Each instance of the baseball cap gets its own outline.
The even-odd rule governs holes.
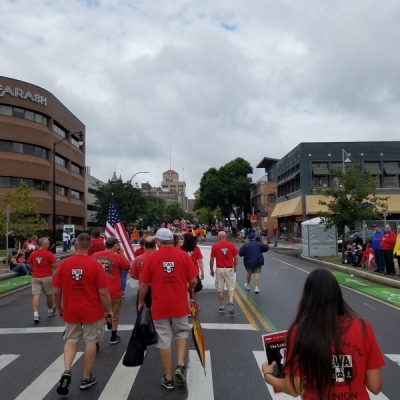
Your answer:
[[[121,242],[120,241],[118,238],[114,237],[110,237],[106,239],[105,243],[105,247],[110,248],[116,244]]]
[[[158,229],[155,235],[155,238],[164,241],[172,241],[173,239],[173,235],[172,231],[166,228],[162,228]]]
[[[379,227],[379,225],[377,224],[373,224],[372,227],[374,228],[375,227]]]
[[[248,235],[248,239],[252,240],[253,239],[255,238],[255,235],[251,233],[249,234]]]

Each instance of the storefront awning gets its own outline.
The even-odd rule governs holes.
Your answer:
[[[316,176],[322,176],[329,175],[329,169],[327,168],[313,168],[312,171],[313,175]]]
[[[327,212],[328,210],[327,206],[324,206],[319,204],[319,200],[326,201],[328,204],[330,200],[326,197],[321,195],[310,195],[306,196],[306,214],[308,215],[312,214],[316,214],[320,211]]]
[[[400,169],[395,167],[384,167],[385,173],[388,175],[395,175],[400,174]]]
[[[387,201],[388,205],[388,210],[387,210],[389,214],[400,213],[400,194],[393,194],[395,195],[390,195],[386,197],[389,197]],[[383,194],[382,195],[378,194],[377,194],[378,196],[385,197],[387,196]]]
[[[271,216],[271,217],[280,218],[295,215],[302,215],[302,197],[297,197],[281,203],[277,204]]]

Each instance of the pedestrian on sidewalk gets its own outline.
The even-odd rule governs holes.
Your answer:
[[[88,256],[92,256],[94,253],[105,250],[104,240],[105,239],[101,237],[101,233],[99,228],[93,228],[91,232],[91,244],[88,252]]]
[[[229,313],[234,315],[234,306],[233,301],[236,281],[235,280],[235,276],[238,260],[238,250],[234,244],[226,240],[226,232],[220,231],[218,234],[218,242],[213,245],[211,249],[210,260],[210,272],[212,277],[215,277],[215,286],[218,292],[219,305],[218,312],[221,313],[225,313],[224,302],[224,291],[225,285],[228,292],[228,302],[227,304]],[[214,260],[216,265],[216,269],[214,273]]]
[[[49,251],[54,254],[56,254],[56,245],[54,241],[51,237],[52,236],[47,235],[46,238],[47,238],[49,242],[48,251]]]
[[[345,302],[338,282],[330,271],[323,269],[316,269],[310,273],[305,283],[297,314],[287,333],[286,344],[286,360],[283,366],[283,378],[274,376],[275,361],[270,365],[266,362],[261,366],[265,381],[280,391],[295,397],[301,395],[303,399],[370,399],[367,389],[377,396],[382,389],[383,381],[380,369],[385,363],[372,327],[370,323],[363,319]]]
[[[13,231],[11,231],[6,234],[7,238],[8,250],[7,256],[10,257],[13,253],[14,250],[16,250],[16,239],[15,232]]]
[[[141,282],[139,290],[139,300],[138,309],[142,310],[145,306],[144,300],[151,283],[152,289],[152,315],[157,336],[158,342],[155,346],[159,349],[160,355],[165,372],[160,384],[170,391],[175,387],[173,376],[174,375],[178,384],[186,384],[185,369],[185,358],[190,328],[188,320],[189,307],[187,297],[188,285],[191,292],[196,287],[198,271],[188,254],[173,246],[173,234],[168,228],[159,228],[155,234],[158,250],[147,255],[141,273]],[[177,355],[177,366],[172,373],[172,354],[171,349],[172,339],[175,340]]]
[[[274,226],[273,229],[273,240],[274,242],[273,247],[277,247],[278,241],[278,230],[276,226]]]
[[[107,321],[111,322],[112,315],[111,300],[108,290],[108,279],[100,263],[87,256],[90,245],[90,236],[82,232],[77,238],[75,245],[76,254],[62,261],[56,272],[53,280],[54,296],[58,316],[65,322],[65,329],[63,337],[65,342],[64,349],[64,362],[65,370],[61,377],[57,390],[58,395],[68,395],[71,379],[71,367],[77,352],[77,344],[82,337],[85,342],[83,374],[80,383],[80,389],[85,390],[97,383],[97,379],[91,370],[96,354],[96,343],[102,340],[104,334],[105,316],[110,316]]]
[[[57,262],[53,253],[48,251],[49,241],[46,237],[43,237],[38,240],[39,249],[32,252],[28,260],[28,265],[32,271],[32,282],[31,280],[33,300],[32,301],[32,306],[34,314],[34,321],[37,325],[41,320],[38,312],[40,296],[43,292],[45,294],[48,310],[48,317],[51,317],[55,315],[56,310],[54,306],[52,280],[52,269],[57,267]]]
[[[383,275],[390,275],[395,276],[395,272],[393,256],[394,249],[397,237],[396,237],[395,233],[391,231],[390,225],[386,225],[385,230],[382,235],[380,243],[383,251],[384,261],[385,261],[386,271]]]
[[[397,236],[395,245],[394,250],[394,255],[397,259],[398,266],[399,270],[399,272],[398,276],[400,276],[400,225],[398,225],[397,230]]]
[[[12,272],[18,273],[22,273],[26,275],[32,275],[32,273],[28,266],[24,261],[23,252],[14,250],[10,258],[9,263],[9,271]]]
[[[264,258],[263,253],[267,252],[269,248],[268,244],[255,241],[256,238],[254,234],[249,234],[248,237],[249,241],[242,246],[239,251],[239,256],[244,258],[244,265],[247,273],[245,287],[246,290],[250,290],[251,277],[254,273],[255,289],[255,293],[260,293],[259,286],[259,275],[264,264]]]
[[[127,272],[130,267],[129,261],[126,257],[123,249],[120,245],[119,239],[115,237],[108,237],[105,243],[105,250],[100,252],[95,253],[90,257],[99,262],[103,267],[109,281],[108,288],[111,300],[113,314],[111,338],[110,339],[110,344],[118,344],[122,339],[117,334],[119,319],[122,307],[122,299],[123,293],[121,290],[121,275],[122,271]]]
[[[379,273],[384,273],[385,269],[385,266],[383,253],[381,245],[382,231],[382,230],[378,224],[373,224],[373,228],[375,232],[372,239],[371,246],[374,252],[376,269],[373,271]]]
[[[68,252],[69,235],[67,231],[65,230],[64,230],[62,235],[63,243],[63,252]]]

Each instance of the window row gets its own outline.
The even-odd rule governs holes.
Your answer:
[[[39,146],[23,143],[4,140],[0,140],[0,151],[3,151],[19,153],[37,156],[40,157],[47,158],[47,149]]]
[[[10,177],[0,176],[0,187],[3,188],[9,188],[18,187],[20,183],[21,179],[22,180],[26,183],[29,188],[34,188],[35,190],[39,190],[46,191],[47,189],[47,182],[41,180],[31,179],[22,178]]]
[[[79,174],[81,174],[81,169],[82,171],[81,167],[73,163],[71,163],[71,170],[76,173]]]
[[[68,189],[66,187],[55,184],[55,191],[57,195],[65,196],[67,195],[67,191]],[[83,196],[83,193],[75,190],[73,189],[71,189],[71,198],[81,200]]]
[[[67,136],[66,131],[67,130],[65,130],[59,126],[57,124],[53,123],[53,131],[64,138]]]
[[[56,154],[55,157],[55,163],[61,166],[66,167],[67,163],[67,160],[64,158]]]
[[[372,175],[376,180],[376,188],[396,188],[400,187],[399,180],[399,175]],[[312,180],[313,188],[328,187],[328,186],[337,187],[340,185],[340,181],[338,177],[333,177],[326,175],[321,176],[313,176]]]
[[[4,105],[0,104],[0,114],[3,115],[15,117],[24,119],[36,122],[47,126],[48,122],[48,118],[45,116],[39,113],[28,110],[23,108]]]
[[[63,225],[67,223],[68,217],[67,216],[57,215],[56,216],[56,224],[59,225]],[[78,217],[71,217],[71,224],[76,225],[82,225],[83,219],[84,218]]]

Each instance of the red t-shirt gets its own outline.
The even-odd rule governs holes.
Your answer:
[[[141,280],[152,285],[152,315],[154,320],[158,320],[168,318],[179,318],[189,314],[189,310],[187,293],[188,289],[187,283],[198,275],[198,268],[196,268],[188,255],[177,248],[168,246],[169,247],[162,247],[155,252],[149,253],[146,258],[145,265],[141,272]]]
[[[214,244],[211,249],[211,253],[210,257],[216,259],[216,267],[234,267],[234,257],[239,253],[236,247],[233,243],[223,240],[225,241],[220,241]]]
[[[27,239],[23,244],[23,248],[25,252],[31,252],[35,250],[38,247],[36,241],[32,240],[28,241]]]
[[[129,261],[125,260],[122,256],[116,253],[109,251],[100,251],[102,252],[97,252],[93,255],[91,257],[102,265],[105,272],[109,281],[108,287],[111,299],[117,298],[122,296],[121,287],[121,270],[129,271],[130,264]]]
[[[134,257],[137,257],[145,253],[145,250],[144,249],[140,247],[141,248],[136,249],[134,252]]]
[[[139,286],[141,282],[141,274],[144,264],[145,261],[148,255],[152,253],[153,252],[145,252],[134,259],[132,266],[130,270],[130,275],[133,276],[138,276],[139,278]]]
[[[61,288],[63,299],[63,320],[68,323],[84,323],[89,324],[98,321],[104,317],[104,313],[102,304],[98,290],[107,287],[109,282],[101,264],[85,255],[74,255],[62,261],[59,266],[53,279],[52,285],[57,288]]]
[[[105,250],[104,239],[102,238],[98,238],[96,239],[91,239],[91,245],[88,252],[88,256],[90,256],[97,252],[103,251]]]
[[[198,260],[202,260],[203,258],[200,248],[197,245],[193,250],[193,251],[186,252],[191,258],[193,262],[197,269],[199,268],[198,261]],[[182,248],[181,246],[181,250],[186,251]]]
[[[53,253],[43,249],[38,249],[31,253],[28,259],[27,264],[33,267],[33,271],[32,278],[41,278],[48,277],[52,276],[52,267],[51,265],[56,263],[55,257]]]
[[[381,368],[385,363],[375,336],[372,326],[365,320],[365,324],[368,332],[364,335],[360,319],[354,319],[349,329],[342,337],[342,343],[340,360],[337,360],[333,347],[332,350],[332,370],[333,386],[331,390],[330,396],[336,398],[350,398],[360,400],[369,400],[370,398],[365,385],[365,376],[366,370],[372,370]],[[317,398],[317,394],[307,391],[307,383],[305,380],[304,389],[303,400],[309,400]],[[289,339],[290,348],[292,348],[295,336],[296,328]],[[289,368],[285,366],[284,373],[290,374]],[[300,372],[298,369],[294,376],[300,376]]]

